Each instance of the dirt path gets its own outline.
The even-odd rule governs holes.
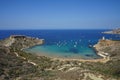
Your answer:
[[[16,55],[16,56],[21,58],[25,60],[27,58],[20,56],[18,56],[20,55],[16,52],[13,53]],[[37,64],[29,60],[27,60],[27,62],[35,66],[37,65]]]

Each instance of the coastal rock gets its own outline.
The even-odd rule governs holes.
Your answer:
[[[95,46],[94,44],[94,47],[98,53],[98,55],[103,56],[101,57],[106,57],[110,56],[110,58],[117,58],[115,57],[119,58],[120,56],[119,52],[120,54],[120,41],[116,40],[110,40],[106,39],[104,40],[102,39],[100,40],[99,41]]]
[[[14,48],[21,49],[28,48],[36,45],[40,45],[44,44],[44,39],[42,39],[34,38],[22,35],[11,35],[10,37],[4,40],[3,40],[0,42],[2,46],[10,47],[10,46]]]

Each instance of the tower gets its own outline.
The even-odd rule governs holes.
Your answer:
[[[105,40],[105,37],[103,35],[102,40]]]

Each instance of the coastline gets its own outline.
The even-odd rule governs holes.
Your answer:
[[[105,47],[103,46],[105,45],[101,45],[100,42],[100,41],[95,45],[91,47],[96,51],[97,56],[98,55],[102,57],[100,59],[96,58],[88,59],[77,58],[79,59],[73,58],[66,58],[66,55],[63,59],[63,57],[55,57],[51,55],[51,58],[50,56],[44,55],[44,52],[43,54],[41,50],[41,54],[39,53],[38,53],[39,55],[36,54],[36,56],[34,53],[30,53],[29,51],[27,52],[26,53],[24,49],[23,49],[21,48],[25,48],[25,49],[33,46],[37,45],[38,41],[35,40],[29,41],[32,40],[27,38],[23,39],[20,38],[19,41],[17,38],[16,42],[12,43],[11,46],[7,47],[3,46],[1,46],[4,50],[5,48],[6,54],[11,53],[9,54],[13,55],[9,57],[13,58],[12,56],[14,56],[16,60],[16,61],[21,60],[24,62],[21,66],[24,69],[23,65],[29,64],[27,65],[29,66],[25,68],[28,68],[30,66],[34,66],[32,67],[27,71],[31,71],[31,68],[33,71],[33,68],[38,68],[35,70],[40,70],[40,71],[38,71],[39,73],[42,69],[42,71],[53,71],[52,72],[56,70],[56,71],[60,72],[61,70],[62,74],[67,72],[70,73],[72,72],[73,74],[77,73],[79,75],[77,72],[77,71],[81,72],[80,74],[82,73],[84,76],[84,71],[86,75],[86,73],[90,72],[91,75],[91,72],[95,72],[94,74],[101,72],[104,73],[104,70],[110,71],[111,69],[111,64],[112,64],[116,67],[119,63],[119,61],[117,61],[117,64],[115,63],[116,61],[112,61],[112,59],[110,55],[110,57],[106,57],[106,56],[102,54],[106,54],[105,53],[101,51],[105,51],[100,49]],[[117,72],[116,69],[113,68],[114,70],[112,73],[115,71],[116,71],[117,74]],[[103,40],[105,41],[103,41],[101,42],[106,43],[106,40]],[[22,42],[25,42],[20,46],[22,40]],[[10,41],[6,43],[7,45]],[[98,71],[99,69],[103,71]],[[8,52],[7,50],[6,48],[8,48]],[[107,63],[107,67],[106,69],[106,65]],[[89,72],[86,72],[87,69],[88,71]],[[5,59],[7,58],[2,57]],[[109,42],[108,39],[107,42]],[[13,64],[15,64],[14,61]],[[25,43],[30,43],[28,44]],[[8,58],[7,55],[6,57]],[[111,58],[111,61],[108,60],[110,60]],[[118,68],[119,70],[119,65]],[[14,45],[15,43],[16,45]],[[17,47],[15,46],[17,45]],[[13,70],[12,68],[11,70]],[[97,73],[96,71],[97,69]],[[9,38],[8,39],[9,41]],[[21,61],[20,62],[21,64]],[[110,62],[107,62],[108,61]]]
[[[53,60],[67,61],[75,61],[88,62],[100,62],[105,63],[110,60],[110,57],[103,54],[107,54],[103,52],[98,50],[95,45],[97,45],[96,43],[93,47],[93,49],[94,49],[96,54],[102,58],[86,58],[86,59],[81,56],[77,57],[79,56],[67,57],[65,57],[57,55],[52,54],[50,55],[47,54],[42,52],[41,53],[37,53],[31,52],[29,53],[36,54],[38,56],[43,56],[51,58]]]
[[[51,55],[50,56],[44,53],[32,53],[31,51],[31,54],[34,54],[38,56],[44,56],[50,58],[52,59],[50,60],[57,61],[55,60],[64,61],[74,61],[87,62],[98,62],[105,63],[110,60],[109,57],[105,57],[102,55],[99,54],[101,53],[95,53],[97,54],[102,58],[98,58],[94,59],[95,58],[91,59],[85,59],[81,57],[78,58],[74,57],[75,58],[71,57],[63,57],[59,56]]]
[[[50,58],[55,61],[55,60],[60,60],[60,61],[102,62],[102,63],[105,63],[110,60],[109,56],[102,55],[104,54],[104,52],[102,52],[96,49],[96,47],[94,45],[93,48],[95,50],[95,52],[98,56],[100,56],[101,58],[84,58],[84,57],[80,56],[79,57],[76,55],[71,57],[71,56],[68,56],[68,57],[66,56],[66,57],[64,57],[60,55],[55,55],[55,54],[47,54],[47,53],[43,53],[43,52],[37,52],[37,53],[34,53],[34,52],[29,52],[29,51],[28,52],[26,51],[24,52],[31,53],[31,54],[34,54],[38,56],[44,56]],[[22,51],[24,51],[24,49]],[[26,48],[25,48],[26,49]]]
[[[17,38],[18,39],[21,41],[22,40],[24,42],[22,46],[21,46],[18,48],[22,51],[24,51],[24,49],[26,49],[36,45],[39,45],[40,43],[40,45],[44,43],[44,40],[42,39],[34,38],[26,36],[20,35],[12,35],[8,38],[9,42],[6,44],[10,43],[13,38],[14,40],[14,42],[13,43],[17,43],[16,42],[15,42]],[[73,58],[61,57],[57,56],[59,57],[54,56],[50,57],[52,56],[48,56],[42,53],[38,55],[40,56],[44,56],[49,57],[53,60],[67,61],[76,61],[89,62],[106,62],[110,59],[108,58],[107,58],[99,52],[97,52],[95,53],[103,58],[97,59],[98,58],[94,59],[95,58],[91,59],[83,59],[82,56],[78,58]],[[12,43],[10,44],[12,45],[8,45],[11,46],[15,46],[13,45],[12,44]],[[25,45],[25,43],[29,43],[28,45]],[[19,45],[20,42],[18,40],[19,43],[16,44]],[[94,49],[96,48],[94,47],[93,47]],[[32,40],[32,42],[30,41]],[[30,43],[31,42],[31,45]]]
[[[56,60],[65,61],[74,61],[87,62],[99,62],[106,63],[106,62],[110,60],[108,59],[103,58],[101,59],[94,59],[90,60],[89,58],[89,60],[83,59],[71,59],[59,58],[52,58],[52,60]]]

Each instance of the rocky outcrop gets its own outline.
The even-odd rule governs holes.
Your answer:
[[[105,57],[104,58],[109,56],[111,58],[115,57],[113,58],[120,57],[120,53],[119,55],[120,51],[120,41],[110,40],[104,39],[106,40],[99,40],[99,41],[95,46],[94,44],[94,49],[95,47],[96,51],[98,51],[98,55],[103,56],[101,57]]]
[[[13,35],[8,38],[4,40],[3,40],[0,42],[2,46],[11,47],[15,48],[20,49],[28,48],[36,45],[40,45],[44,43],[44,39],[42,39],[34,38],[22,35]]]

